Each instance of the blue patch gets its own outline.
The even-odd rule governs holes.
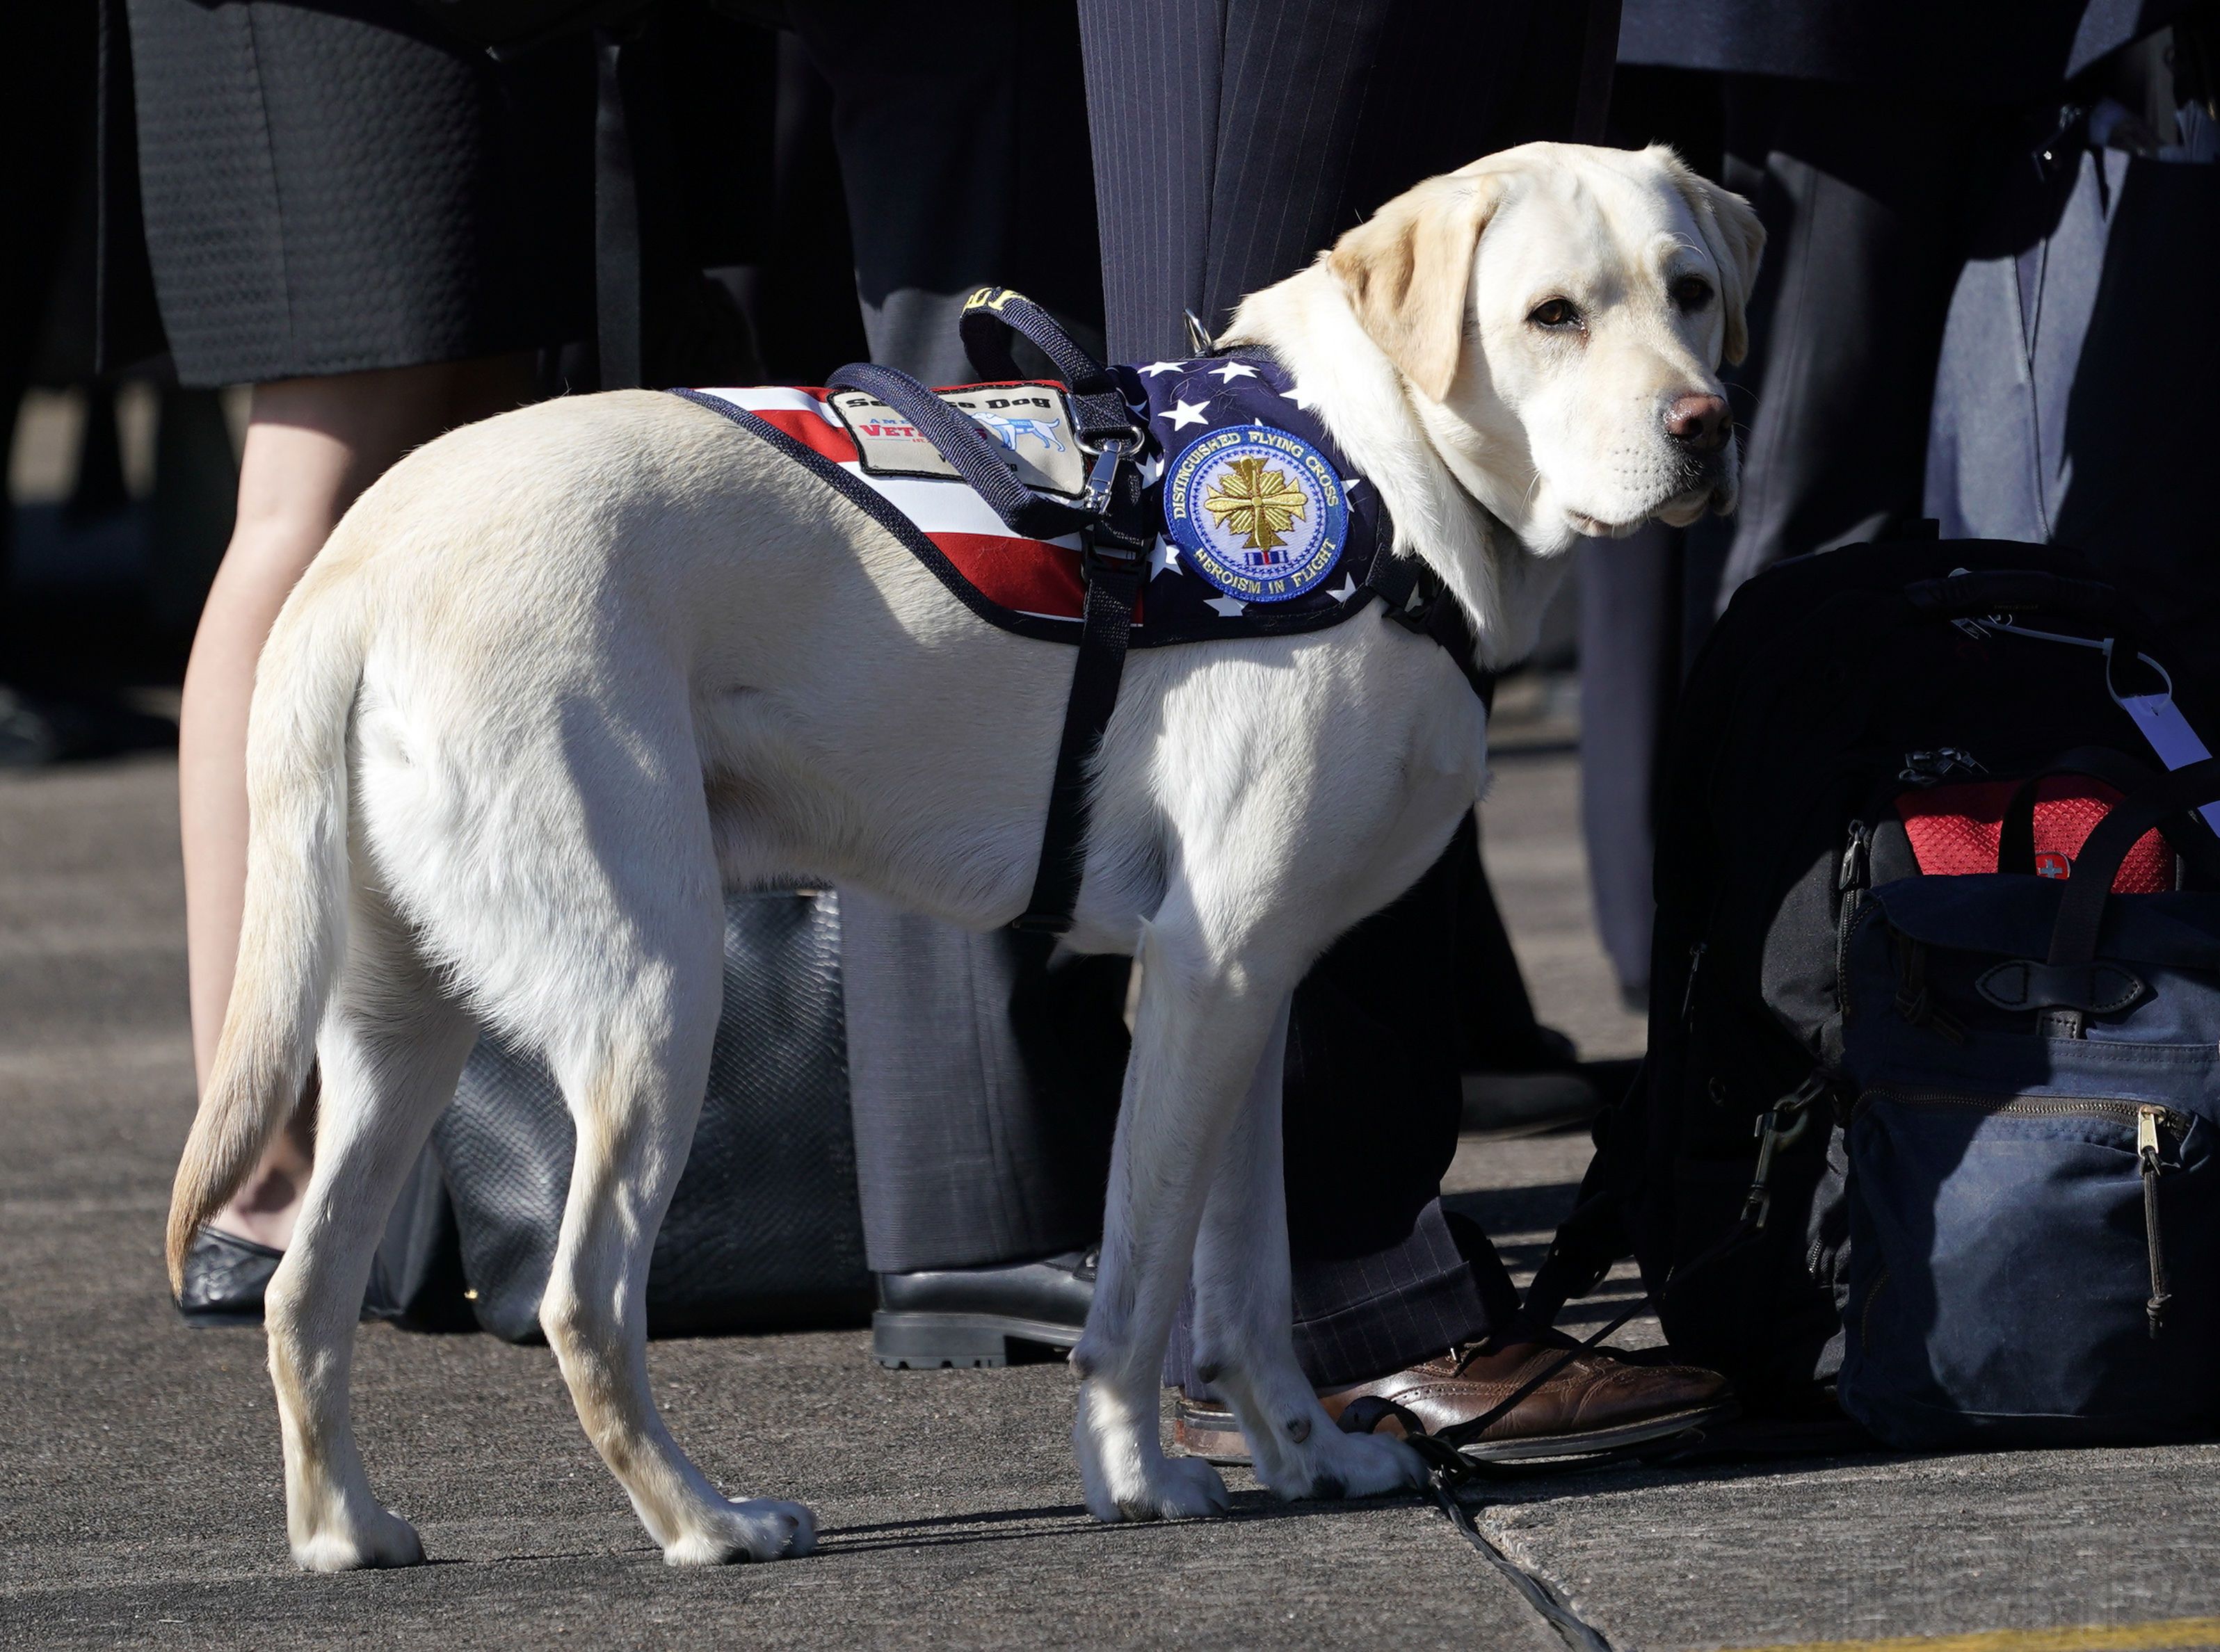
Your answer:
[[[1338,564],[1348,539],[1349,509],[1342,478],[1320,450],[1296,435],[1270,426],[1253,423],[1222,427],[1196,439],[1178,453],[1167,471],[1163,495],[1166,532],[1191,568],[1225,595],[1249,602],[1281,602],[1303,596],[1321,584]]]

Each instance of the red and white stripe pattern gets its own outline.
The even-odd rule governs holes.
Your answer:
[[[864,471],[853,439],[828,402],[829,390],[797,386],[698,390],[742,408],[836,464],[863,487],[875,491],[914,523],[968,582],[993,603],[1033,617],[1077,621],[1082,617],[1085,595],[1076,535],[1045,541],[1016,536],[969,483],[957,480],[873,476]]]

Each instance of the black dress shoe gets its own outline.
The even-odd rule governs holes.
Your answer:
[[[204,1326],[260,1324],[263,1318],[265,1291],[284,1253],[278,1250],[209,1227],[203,1227],[185,1255],[183,1288],[178,1299],[178,1310],[190,1325]]]
[[[1024,1263],[878,1275],[879,1306],[873,1318],[873,1351],[879,1362],[889,1368],[1004,1366],[1032,1348],[1068,1351],[1079,1339],[1093,1296],[1098,1253],[1072,1251]]]
[[[284,1252],[259,1243],[209,1227],[203,1227],[187,1252],[184,1272],[184,1287],[176,1304],[187,1323],[198,1328],[263,1324],[265,1290]],[[401,1312],[385,1282],[384,1269],[375,1260],[360,1318],[365,1321],[398,1318]]]

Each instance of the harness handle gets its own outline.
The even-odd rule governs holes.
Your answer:
[[[2109,584],[2033,570],[2010,569],[1964,573],[1912,582],[1902,589],[1914,612],[1925,618],[1978,620],[1990,614],[2026,608],[2089,618],[2117,627],[2131,620],[2116,589]]]
[[[973,367],[990,379],[1024,379],[1009,346],[1011,334],[1023,338],[1045,355],[1070,392],[1076,433],[1090,448],[1114,439],[1135,439],[1133,421],[1113,371],[1076,342],[1042,306],[1012,289],[988,284],[968,296],[959,319],[959,336]]]

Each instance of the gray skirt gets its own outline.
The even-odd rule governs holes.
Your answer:
[[[145,229],[161,320],[180,381],[192,386],[264,381],[462,359],[557,344],[591,329],[593,64],[582,41],[549,46],[505,65],[446,37],[406,0],[128,0]]]

